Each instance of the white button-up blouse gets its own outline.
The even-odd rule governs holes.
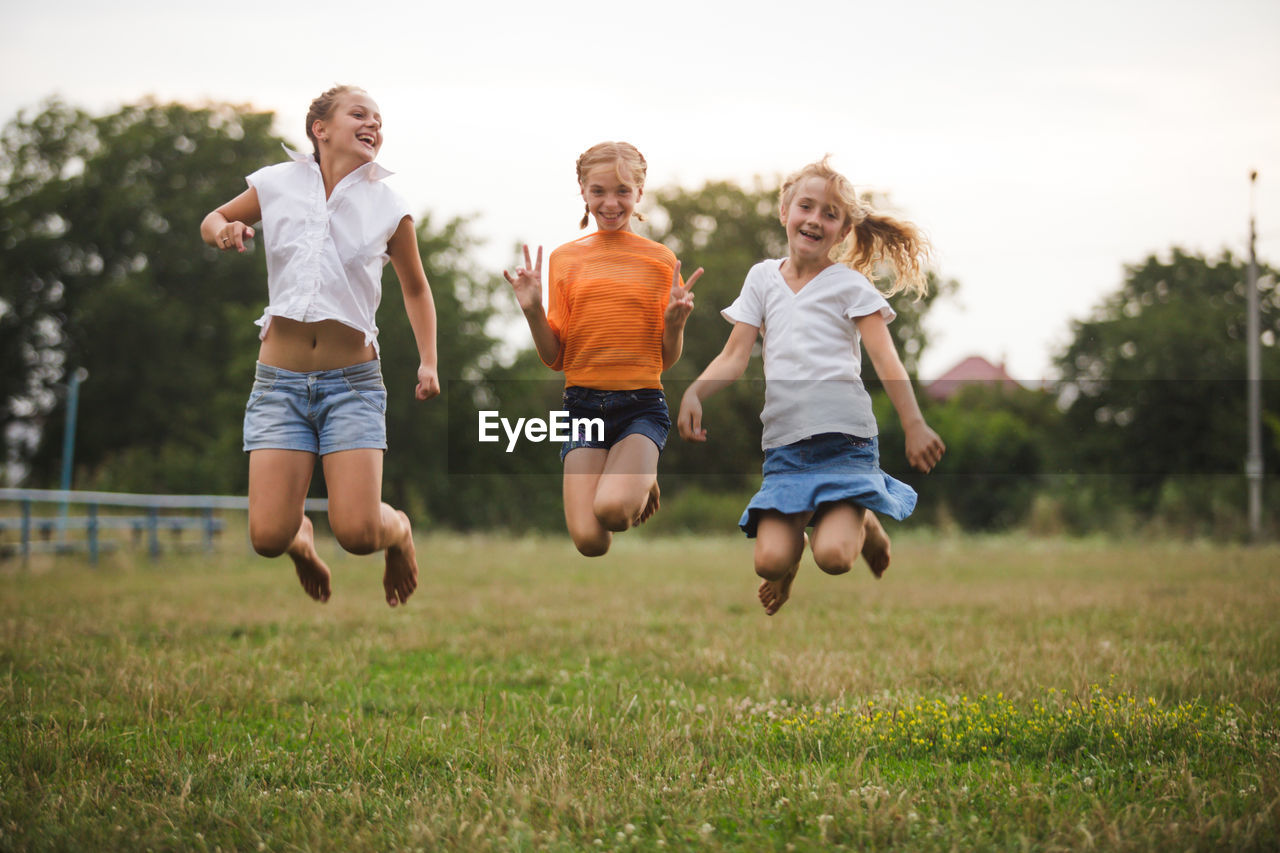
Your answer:
[[[327,200],[320,168],[314,157],[285,148],[291,161],[262,168],[246,177],[247,183],[256,190],[262,214],[262,232],[267,258],[269,303],[257,324],[261,327],[260,339],[265,337],[273,315],[303,322],[335,320],[363,332],[366,343],[378,350],[375,316],[381,297],[381,272],[389,257],[386,246],[403,218],[410,215],[405,201],[382,180],[393,173],[374,162],[366,163],[342,179]]]

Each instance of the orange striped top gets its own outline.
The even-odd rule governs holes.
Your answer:
[[[561,350],[556,362],[547,366],[565,372],[566,385],[608,390],[661,389],[664,312],[669,301],[676,256],[664,245],[629,232],[600,231],[558,247],[550,256],[548,321],[560,340]]]

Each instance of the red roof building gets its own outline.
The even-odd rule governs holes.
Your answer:
[[[946,401],[964,387],[973,383],[997,383],[1002,387],[1010,389],[1021,387],[1018,382],[1008,375],[1003,365],[996,365],[981,356],[971,356],[964,359],[934,380],[923,384],[923,391],[930,398],[937,401]]]

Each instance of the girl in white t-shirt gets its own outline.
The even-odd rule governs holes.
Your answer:
[[[303,512],[317,457],[322,460],[328,491],[330,527],[342,548],[361,555],[385,550],[384,593],[390,607],[404,603],[417,586],[417,563],[408,516],[381,501],[387,391],[381,377],[375,313],[381,297],[381,270],[389,258],[395,268],[419,353],[416,397],[422,401],[438,395],[435,307],[420,256],[412,218],[403,200],[381,181],[391,173],[374,162],[383,141],[379,106],[360,88],[339,85],[312,101],[305,126],[315,152],[310,156],[287,150],[289,161],[258,170],[246,178],[249,189],[209,214],[200,225],[203,242],[220,250],[245,252],[245,239],[255,236],[251,223],[262,221],[267,259],[269,303],[258,323],[262,328],[256,378],[244,415],[244,449],[249,455],[249,530],[254,550],[265,556],[290,555],[304,590],[317,601],[327,601],[331,593],[331,572],[316,552],[312,525]]]
[[[811,551],[818,566],[830,575],[848,572],[860,552],[878,579],[890,563],[890,541],[872,510],[903,520],[915,508],[916,492],[880,470],[876,427],[870,398],[861,381],[860,345],[864,346],[903,424],[909,464],[928,473],[946,451],[941,439],[925,422],[886,325],[897,315],[868,279],[882,261],[896,268],[896,285],[888,295],[904,290],[923,296],[928,283],[922,265],[929,247],[914,225],[879,214],[858,197],[851,183],[822,159],[787,178],[781,190],[780,217],[788,238],[788,258],[762,261],[749,271],[739,298],[721,313],[735,325],[723,350],[684,394],[676,426],[685,440],[706,441],[701,401],[742,376],[761,329],[766,383],[762,445],[766,452],[763,484],[744,512],[739,526],[755,540],[755,568],[762,581],[757,595],[770,616],[787,601],[806,541],[805,527],[812,525]]]

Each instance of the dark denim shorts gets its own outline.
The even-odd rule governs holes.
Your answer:
[[[619,391],[598,390],[571,385],[564,390],[563,405],[571,420],[584,419],[602,419],[604,426],[602,441],[592,430],[585,430],[576,438],[572,438],[561,446],[561,460],[572,450],[582,447],[608,449],[629,435],[641,434],[653,441],[660,451],[664,448],[671,424],[665,396],[660,389],[642,389]]]
[[[246,407],[244,422],[244,450],[275,449],[298,450],[320,455],[355,449],[387,449],[385,417],[387,398],[378,359],[364,363],[332,370],[300,373],[258,363],[253,388]]]

